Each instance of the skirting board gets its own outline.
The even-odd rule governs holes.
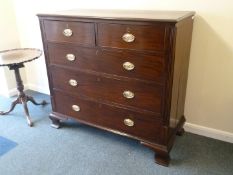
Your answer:
[[[32,84],[27,84],[27,88],[31,90],[35,91],[49,95],[50,95],[49,89],[42,87]]]
[[[227,142],[233,143],[233,133],[228,132],[215,129],[202,126],[190,123],[185,123],[184,128],[186,131],[191,133],[199,135],[204,136],[215,139]]]
[[[30,90],[28,89],[35,91],[49,95],[49,93],[50,95],[49,90],[47,90],[43,87],[40,87],[32,84],[24,84],[24,90]],[[14,89],[10,89],[7,94],[6,97],[10,97],[14,96],[18,94],[18,92],[16,88],[12,88]]]
[[[8,90],[8,93],[7,91],[6,97],[12,97],[17,95],[18,93],[17,88],[13,88],[13,89]],[[26,85],[24,85],[24,90],[28,90],[28,86]],[[4,94],[3,93],[3,95],[4,95]]]

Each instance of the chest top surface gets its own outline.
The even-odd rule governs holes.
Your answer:
[[[196,13],[192,11],[165,11],[145,10],[114,10],[110,9],[106,10],[100,9],[96,10],[84,9],[73,9],[75,10],[70,10],[46,13],[43,13],[37,15],[40,16],[48,16],[55,17],[53,16],[64,17],[72,17],[101,19],[122,20],[145,21],[143,20],[150,21],[157,21],[174,22],[178,22],[184,19],[185,18],[192,16]]]

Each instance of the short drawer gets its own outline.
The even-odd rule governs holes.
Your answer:
[[[99,103],[85,99],[68,95],[59,91],[54,91],[53,95],[53,99],[55,103],[55,107],[54,111],[74,118],[92,124],[96,125],[102,128],[106,128],[112,130],[110,131],[115,131],[120,132],[123,134],[127,134],[132,136],[142,138],[146,140],[155,141],[159,141],[162,129],[161,120],[155,119],[155,117],[146,114],[135,112],[130,110],[124,109],[109,105]]]
[[[45,35],[47,40],[51,42],[64,42],[73,43],[86,46],[95,46],[95,38],[94,25],[93,23],[77,22],[56,21],[45,20],[44,23]]]
[[[87,73],[85,73],[78,71],[73,71],[61,68],[54,66],[50,67],[50,71],[52,75],[52,80],[53,88],[63,90],[71,93],[78,96],[86,96],[95,99],[119,104],[128,107],[137,108],[143,110],[151,111],[155,113],[161,113],[161,107],[162,91],[163,93],[162,87],[154,84],[147,83],[143,83],[138,81],[132,80],[126,80],[114,79],[110,77],[105,77]]]
[[[163,51],[165,48],[165,26],[160,24],[156,25],[133,25],[115,24],[99,23],[98,26],[98,34],[97,41],[98,45],[102,47],[123,48],[127,49],[146,50]]]
[[[88,70],[110,74],[131,78],[147,80],[151,81],[162,82],[164,79],[165,60],[164,57],[151,53],[136,52],[126,51],[112,51],[104,49],[85,48],[72,46],[68,45],[48,43],[49,58],[50,64],[54,64],[67,66],[79,69]]]

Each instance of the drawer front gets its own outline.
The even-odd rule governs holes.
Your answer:
[[[44,20],[45,35],[47,40],[53,42],[64,42],[73,43],[81,45],[90,46],[95,46],[95,38],[94,25],[93,23],[75,22],[55,21]]]
[[[87,96],[94,99],[102,100],[119,104],[129,107],[132,107],[157,113],[161,113],[162,88],[153,84],[142,83],[138,81],[130,80],[122,80],[103,77],[91,74],[84,73],[79,71],[69,71],[65,69],[53,66],[50,68],[52,75],[53,87],[56,89],[60,89],[71,93],[77,95],[82,95]]]
[[[103,127],[109,128],[109,129],[122,132],[137,137],[143,138],[147,140],[156,141],[160,141],[161,123],[159,120],[155,120],[153,116],[142,114],[144,113],[138,113],[133,111],[127,110],[104,104],[97,103],[93,101],[86,100],[68,95],[59,91],[54,91],[54,96],[53,98],[55,103],[55,107],[54,111],[62,114],[67,115],[80,120]]]
[[[152,54],[147,53],[147,54],[135,52],[125,51],[113,51],[98,49],[83,48],[67,45],[53,44],[49,44],[48,46],[50,63],[53,64],[63,65],[80,69],[88,70],[121,76],[152,81],[162,82],[164,78],[164,73],[165,61],[163,57]]]
[[[161,25],[149,25],[145,26],[139,25],[131,25],[115,24],[99,23],[98,26],[98,34],[97,41],[98,45],[103,47],[122,48],[130,49],[145,50],[150,50],[163,51],[165,48],[165,26]]]

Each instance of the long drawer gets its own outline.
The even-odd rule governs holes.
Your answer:
[[[52,80],[53,88],[62,90],[78,95],[84,95],[95,99],[102,100],[124,105],[125,106],[137,108],[143,110],[151,111],[157,113],[161,113],[161,107],[162,101],[161,103],[162,95],[162,87],[154,84],[147,83],[143,83],[139,81],[131,80],[126,80],[114,79],[111,77],[105,77],[87,73],[84,73],[80,71],[73,71],[55,66],[51,66],[50,69],[52,76]]]
[[[100,49],[90,48],[86,48],[69,45],[55,44],[49,43],[48,46],[50,63],[53,64],[63,65],[79,69],[88,70],[121,76],[152,81],[162,82],[164,78],[164,68],[165,62],[164,57],[160,56],[150,53],[138,53],[127,51],[113,51]]]
[[[152,116],[116,107],[104,104],[97,103],[93,101],[88,100],[71,96],[65,93],[58,91],[54,91],[53,95],[53,99],[55,103],[55,107],[54,111],[89,123],[99,126],[111,129],[112,131],[116,131],[124,133],[137,137],[142,138],[145,140],[158,141],[158,143],[161,139],[161,131],[162,125],[160,120],[155,120]]]

